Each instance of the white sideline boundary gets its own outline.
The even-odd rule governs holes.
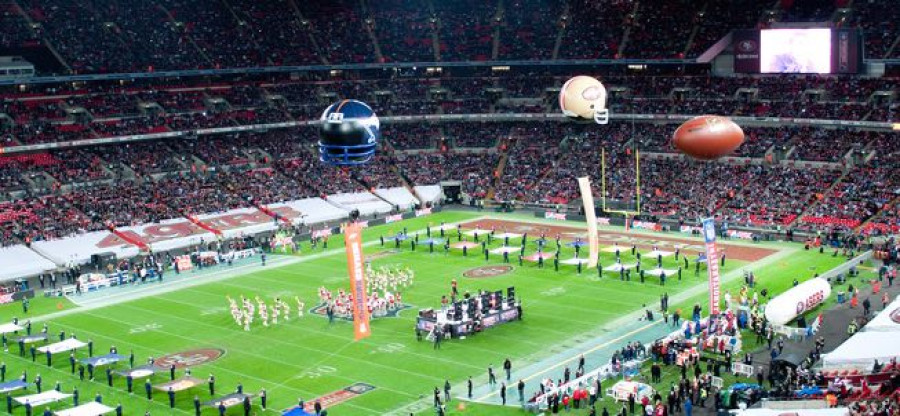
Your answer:
[[[148,288],[135,290],[122,293],[112,293],[99,299],[78,303],[74,297],[66,297],[76,305],[76,307],[31,318],[31,322],[42,322],[75,314],[144,298],[161,295],[184,289],[215,282],[233,279],[263,268],[276,268],[314,260],[321,258],[344,253],[344,248],[336,248],[301,257],[287,256],[276,256],[267,260],[267,266],[262,266],[258,264],[247,264],[226,269],[221,273],[212,272],[205,276],[199,276],[195,278],[148,284]],[[451,224],[454,226],[480,220],[486,218],[482,216]],[[379,244],[379,240],[374,240],[363,243],[363,247],[369,247]],[[413,235],[420,235],[425,234],[425,229],[413,231]]]

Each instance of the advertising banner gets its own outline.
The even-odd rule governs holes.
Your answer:
[[[709,286],[709,312],[712,317],[720,313],[720,286],[719,263],[718,252],[716,244],[716,235],[714,218],[707,218],[702,221],[703,234],[706,252]]]
[[[367,306],[366,293],[366,285],[363,252],[362,247],[362,230],[359,224],[355,223],[351,223],[344,228],[348,270],[353,298],[354,339],[358,341],[371,335]]]
[[[734,71],[738,73],[760,73],[760,30],[737,30],[733,32],[734,58]]]
[[[566,214],[562,213],[559,213],[548,211],[545,214],[544,218],[547,219],[562,220],[566,220]]]

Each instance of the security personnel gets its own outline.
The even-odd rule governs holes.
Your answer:
[[[127,390],[129,394],[133,394],[133,377],[130,372],[126,377]]]
[[[174,381],[175,377],[176,368],[175,364],[171,364],[170,367],[169,371],[170,373],[170,379]]]
[[[193,400],[195,411],[195,416],[200,416],[201,414],[201,403],[198,396],[196,394]]]
[[[148,400],[152,400],[152,387],[151,383],[149,379],[148,378],[145,382],[145,392]]]
[[[113,377],[111,368],[107,367],[106,370],[107,381],[109,386],[112,387],[113,383]]]
[[[170,407],[170,408],[174,408],[175,406],[175,393],[171,385],[168,389],[167,393],[169,401]]]
[[[267,404],[267,394],[265,389],[262,389],[259,395],[262,410],[266,410]]]
[[[215,394],[215,378],[213,374],[210,374],[209,378],[208,379],[208,384],[210,396],[214,396]]]
[[[84,365],[79,365],[78,370],[79,372],[79,376],[81,381],[84,381],[85,377],[85,370]]]

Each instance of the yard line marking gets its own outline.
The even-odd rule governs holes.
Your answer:
[[[57,325],[79,331],[83,333],[93,334],[97,338],[106,338],[114,341],[119,345],[131,345],[151,351],[158,355],[165,355],[167,352],[142,344],[135,343],[130,341],[126,338],[120,338],[91,331],[70,325],[55,323]],[[272,382],[271,380],[265,379],[246,373],[236,371],[218,364],[208,363],[202,366],[238,376],[239,378],[255,380],[263,384]],[[317,397],[317,393],[299,388],[283,385],[282,387],[301,394],[305,396],[312,396]],[[377,414],[381,412],[374,409],[364,407],[356,405],[348,404],[350,406],[373,412]],[[96,318],[117,321],[103,316],[88,312],[85,314]],[[176,335],[176,337],[182,338],[194,342],[198,342],[199,340],[184,336]],[[415,396],[402,391],[395,391],[399,394],[409,396]],[[128,322],[116,321],[124,325],[128,325]],[[378,387],[386,390],[393,391],[390,388]],[[349,381],[350,379],[344,378]],[[356,380],[350,381],[355,382]]]

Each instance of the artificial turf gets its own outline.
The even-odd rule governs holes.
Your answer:
[[[689,288],[705,284],[705,274],[685,273],[683,281],[671,277],[663,288],[654,277],[645,282],[623,282],[608,272],[599,280],[594,269],[577,275],[573,266],[565,266],[555,273],[551,263],[543,269],[528,263],[506,275],[483,279],[463,278],[462,273],[474,267],[501,263],[501,257],[494,254],[488,263],[477,249],[466,258],[454,250],[446,256],[441,248],[431,255],[423,245],[411,253],[407,244],[397,252],[374,242],[405,227],[411,232],[423,229],[426,223],[452,222],[475,218],[478,213],[446,212],[365,230],[366,254],[387,252],[372,261],[373,266],[408,266],[416,272],[413,286],[403,291],[403,302],[412,306],[393,318],[381,318],[372,322],[373,337],[354,343],[351,323],[339,320],[332,324],[322,317],[308,314],[265,328],[256,322],[249,333],[236,326],[229,313],[226,296],[259,296],[271,302],[274,297],[302,297],[308,310],[318,302],[318,288],[347,288],[346,259],[339,236],[332,237],[326,254],[312,259],[308,244],[303,244],[299,262],[281,267],[259,266],[237,277],[100,308],[81,311],[63,299],[34,299],[29,317],[57,311],[59,307],[74,313],[49,320],[51,335],[63,330],[94,341],[96,351],[103,352],[112,344],[125,354],[133,350],[139,364],[152,357],[202,348],[219,348],[226,352],[219,360],[191,368],[195,376],[202,378],[215,373],[219,392],[228,393],[240,382],[246,392],[257,393],[265,387],[269,398],[269,410],[254,409],[255,414],[275,414],[297,403],[299,397],[308,401],[359,382],[376,386],[373,390],[328,409],[331,415],[383,415],[402,408],[420,414],[431,414],[430,406],[408,406],[415,403],[430,403],[431,389],[449,379],[457,387],[470,375],[482,379],[489,363],[496,367],[509,356],[518,366],[545,358],[548,347],[579,335],[602,335],[604,326],[622,315],[642,309],[642,305],[656,306],[662,292],[673,296]],[[428,342],[417,342],[413,330],[417,308],[439,307],[441,295],[448,294],[453,278],[458,279],[460,291],[499,290],[515,285],[518,298],[522,300],[525,319],[495,328],[468,340],[446,342],[438,352]],[[136,394],[127,395],[123,378],[117,377],[112,388],[106,386],[105,375],[84,383],[70,373],[66,357],[57,357],[49,369],[39,355],[37,363],[18,356],[13,349],[1,355],[8,367],[7,380],[27,370],[30,378],[40,372],[46,389],[59,380],[65,393],[77,387],[83,400],[101,393],[106,404],[122,403],[126,414],[193,414],[192,400],[195,393],[204,401],[210,397],[204,386],[179,394],[175,410],[169,409],[165,395],[157,392],[151,402],[144,397],[142,384],[136,383]],[[767,246],[793,252],[789,257],[756,269],[761,284],[776,293],[786,289],[795,277],[802,281],[812,275],[814,266],[820,272],[840,264],[842,259],[805,251],[797,244],[771,243]],[[522,413],[517,409],[466,403],[463,411],[458,409],[459,400],[451,401],[449,414],[502,415]],[[0,319],[23,318],[20,304],[0,306]],[[721,273],[737,272],[755,265],[730,259]],[[672,306],[688,309],[694,303],[705,303],[704,291]],[[734,291],[743,281],[738,279],[723,286]],[[666,268],[678,268],[672,258],[664,260]],[[154,376],[154,382],[166,382],[168,374]],[[610,264],[613,254],[603,253],[603,263]],[[71,402],[54,405],[54,409],[68,408]],[[203,414],[217,414],[210,407]],[[243,413],[235,407],[229,414]],[[21,407],[13,413],[25,414]]]

